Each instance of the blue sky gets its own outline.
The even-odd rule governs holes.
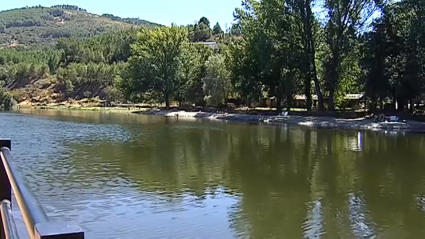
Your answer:
[[[233,12],[236,7],[240,7],[242,0],[112,0],[65,0],[61,1],[53,0],[2,0],[0,6],[0,10],[6,10],[14,8],[18,8],[37,5],[48,6],[59,4],[65,4],[76,5],[87,10],[89,12],[97,14],[109,13],[121,17],[136,17],[165,25],[170,25],[173,23],[186,25],[200,19],[202,16],[206,16],[210,21],[213,26],[218,21],[223,29],[227,23],[229,28],[232,21],[233,23]]]

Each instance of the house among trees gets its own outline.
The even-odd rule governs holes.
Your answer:
[[[353,109],[357,109],[361,108],[365,106],[365,94],[361,93],[362,94],[349,94],[345,95],[344,100],[344,107],[350,108]]]
[[[217,42],[212,41],[209,41],[205,42],[201,42],[204,44],[207,46],[208,46],[214,49],[218,48],[218,46]]]
[[[294,97],[293,106],[296,108],[305,108],[306,106],[306,96],[304,95],[295,95]],[[315,106],[317,103],[318,99],[317,95],[312,95],[313,106]],[[325,102],[326,101],[328,100],[327,97],[324,97]]]
[[[365,98],[365,94],[361,93],[362,94],[346,94],[344,97],[344,101],[342,105],[346,108],[350,108],[355,109],[360,108],[362,107],[362,103],[364,103]],[[293,106],[297,108],[305,108],[306,106],[306,96],[304,95],[295,95],[294,100]],[[315,109],[318,103],[318,99],[317,95],[312,95],[313,106],[315,106]],[[323,96],[323,99],[325,103],[327,103],[329,99],[327,96]]]

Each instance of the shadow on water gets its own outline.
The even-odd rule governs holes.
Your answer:
[[[8,126],[3,136],[12,137],[16,142],[15,153],[25,176],[50,215],[54,217],[78,221],[87,231],[88,238],[129,238],[152,237],[200,237],[305,238],[419,238],[425,235],[424,199],[425,191],[425,138],[420,134],[388,135],[383,133],[273,126],[255,126],[240,124],[200,121],[178,121],[152,116],[91,112],[32,111],[32,115],[0,114],[0,127]]]

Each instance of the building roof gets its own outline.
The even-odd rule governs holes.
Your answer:
[[[217,42],[201,42],[204,44],[212,48],[217,48],[218,46]]]
[[[306,100],[306,96],[304,95],[295,95],[294,99],[297,100]],[[317,100],[318,98],[318,96],[316,95],[312,95],[312,100]]]
[[[352,99],[350,100],[355,99],[355,100],[362,99],[364,95],[364,94],[348,94],[344,96],[344,99],[348,99],[348,100]]]
[[[363,92],[362,94],[348,94],[344,96],[344,99],[349,100],[358,100],[363,98],[364,96]],[[297,100],[306,100],[306,96],[304,95],[295,95],[294,99]],[[312,99],[315,100],[319,99],[318,98],[317,95],[312,95]],[[324,97],[322,98],[326,98],[328,97]]]

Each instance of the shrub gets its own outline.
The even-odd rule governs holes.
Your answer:
[[[8,110],[11,109],[16,102],[15,101],[13,98],[13,96],[3,88],[3,82],[0,87],[0,109]]]

